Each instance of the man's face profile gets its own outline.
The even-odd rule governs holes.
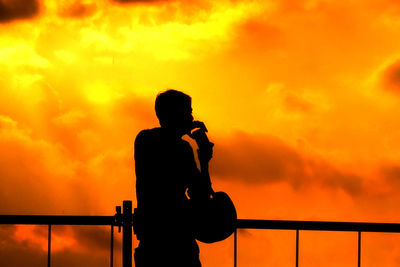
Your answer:
[[[193,117],[192,114],[192,109],[191,102],[190,102],[185,105],[184,106],[182,114],[182,126],[185,133],[188,133],[192,128]]]

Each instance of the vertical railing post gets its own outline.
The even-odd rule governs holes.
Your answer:
[[[48,227],[48,262],[47,266],[50,267],[51,265],[51,224],[49,224]]]
[[[110,267],[113,267],[113,263],[114,259],[113,261],[114,243],[114,226],[112,223],[111,227],[111,231],[110,244]]]
[[[361,265],[361,233],[359,230],[358,235],[358,267],[362,266]]]
[[[296,229],[296,267],[300,266],[299,265],[299,229]]]
[[[237,228],[235,228],[234,235],[234,267],[237,267]]]
[[[123,235],[122,239],[123,243],[123,251],[122,255],[123,259],[123,267],[132,267],[132,201],[123,201],[122,228],[123,226]]]

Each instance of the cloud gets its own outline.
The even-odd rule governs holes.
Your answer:
[[[53,226],[52,231],[52,252],[51,256],[52,264],[65,267],[70,266],[84,267],[85,266],[109,266],[110,244],[110,231],[104,227],[92,226]],[[47,258],[47,226],[37,226],[23,225],[16,226],[13,225],[9,226],[0,226],[0,262],[1,266],[46,266]],[[114,245],[114,257],[120,255],[121,245],[121,240],[115,234]],[[56,249],[58,245],[68,239],[75,242],[73,246],[60,250]],[[43,240],[44,247],[39,246],[34,237]],[[15,236],[19,231],[25,235]]]
[[[276,137],[265,135],[253,135],[242,132],[239,132],[227,139],[216,140],[215,153],[215,157],[212,163],[211,168],[213,174],[219,177],[227,179],[238,179],[250,183],[271,183],[281,181],[287,181],[295,188],[300,188],[314,183],[318,183],[324,186],[334,188],[340,188],[352,195],[358,195],[362,190],[362,179],[358,175],[339,170],[322,159],[316,158],[309,158],[292,148]]]
[[[305,113],[312,111],[313,107],[313,104],[302,98],[293,94],[288,94],[284,99],[284,103],[286,108],[289,110],[304,112],[307,112]]]
[[[233,43],[232,41],[231,53],[244,58],[259,58],[260,56],[264,56],[270,51],[274,51],[283,45],[284,39],[283,32],[264,17],[268,15],[266,14],[261,15],[263,16],[257,15],[245,19],[237,24],[234,30]]]
[[[239,177],[249,182],[271,182],[281,180],[290,176],[305,177],[304,163],[302,157],[295,151],[287,146],[279,139],[269,136],[254,136],[241,132],[237,132],[233,137],[226,140],[216,141],[215,152],[215,162],[213,162],[213,170],[216,175]]]
[[[79,246],[83,249],[96,250],[100,252],[109,252],[110,248],[110,237],[111,239],[110,227],[104,227],[89,226],[85,227],[71,227],[73,231],[73,234],[78,242],[79,242]],[[114,249],[120,250],[122,246],[121,242],[114,237]],[[116,236],[116,228],[114,228],[114,236]]]
[[[19,213],[23,214],[27,212],[36,210],[38,213],[52,210],[56,210],[57,201],[51,200],[56,194],[56,182],[60,182],[73,173],[73,161],[64,156],[60,147],[43,140],[35,140],[32,136],[29,128],[20,127],[17,122],[8,117],[0,116],[0,145],[3,151],[0,155],[0,191],[1,213],[5,214]]]
[[[383,177],[385,182],[392,188],[396,193],[399,188],[400,190],[400,165],[398,164],[393,164],[387,163],[382,165],[380,169],[380,173]]]
[[[249,45],[255,46],[257,50],[269,48],[267,47],[275,46],[279,45],[279,41],[282,36],[282,32],[278,28],[273,26],[269,24],[268,20],[258,17],[254,17],[246,20],[237,28],[239,37],[240,36],[241,40],[245,42]],[[241,35],[245,34],[246,38],[244,38]]]
[[[64,212],[68,214],[96,214],[113,212],[114,206],[120,202],[123,197],[129,199],[133,188],[132,181],[132,163],[133,153],[129,146],[121,150],[101,147],[101,145],[96,145],[94,151],[90,151],[96,135],[86,134],[87,136],[80,134],[81,138],[86,138],[88,142],[82,142],[83,146],[79,149],[79,154],[88,154],[83,157],[70,152],[62,144],[34,137],[31,129],[20,126],[17,122],[8,117],[0,116],[0,145],[4,153],[0,153],[0,202],[3,203],[0,208],[0,214],[47,214]],[[122,188],[121,184],[129,185],[131,186]],[[118,190],[122,195],[115,194]]]
[[[113,104],[113,109],[112,113],[117,117],[123,120],[131,121],[131,123],[136,124],[136,128],[150,127],[148,125],[157,125],[158,121],[155,112],[154,101],[150,100],[130,94],[126,94],[125,96],[121,98],[116,100]]]
[[[19,242],[13,238],[14,234],[17,229],[17,226],[13,225],[6,226],[2,225],[0,227],[0,262],[1,266],[41,266],[46,264],[46,256],[43,251],[36,247],[32,247],[28,242]]]
[[[158,2],[166,2],[169,0],[111,0],[111,1],[122,4],[127,4],[142,3],[144,4],[149,3],[147,4]]]
[[[59,14],[64,17],[80,18],[87,17],[93,15],[96,11],[97,7],[95,3],[83,3],[83,2],[79,0],[75,0],[75,1],[69,4],[60,5],[59,10]]]
[[[382,76],[383,85],[385,89],[398,93],[400,93],[400,60],[397,60],[386,68],[383,73]]]
[[[131,10],[127,16],[133,16],[135,20],[138,20],[141,25],[146,25],[151,27],[155,25],[160,26],[164,24],[175,23],[186,25],[191,25],[197,28],[209,27],[207,24],[214,24],[217,22],[215,17],[210,20],[210,16],[220,13],[218,10],[222,6],[226,4],[226,8],[222,9],[226,12],[230,12],[227,10],[234,8],[230,0],[224,0],[218,1],[218,3],[207,0],[178,0],[110,0],[111,3],[124,7],[124,10]],[[203,34],[213,34],[217,29],[208,29],[208,33],[200,33]],[[230,13],[230,17],[224,19],[231,20],[236,18]],[[196,29],[192,29],[193,34],[194,33],[199,31]],[[222,25],[212,25],[213,28],[221,26]]]
[[[109,262],[110,248],[110,241],[111,235],[109,226],[78,226],[58,225],[52,227],[52,263],[58,266],[75,266],[79,267],[90,266],[108,266]],[[47,255],[48,227],[40,225],[0,225],[0,266],[46,266]],[[121,236],[114,227],[114,258],[121,253],[122,244]]]
[[[39,13],[40,9],[39,2],[36,0],[0,0],[0,23],[8,22],[19,19],[26,19],[31,18],[35,16]]]

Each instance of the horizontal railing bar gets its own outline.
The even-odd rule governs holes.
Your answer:
[[[273,220],[258,220],[238,219],[236,226],[238,228],[245,229],[269,229],[292,230],[304,230],[337,231],[345,231],[368,232],[383,232],[400,233],[400,223],[378,223],[356,222],[340,222],[318,221],[295,221]]]
[[[400,223],[378,223],[356,222],[340,222],[318,221],[298,221],[276,220],[261,220],[239,219],[237,221],[236,227],[240,229],[269,229],[292,230],[309,230],[332,231],[344,231],[367,232],[385,232],[400,233]],[[57,215],[0,215],[0,224],[14,224],[57,225],[115,225],[114,216],[79,216]]]
[[[0,224],[21,224],[44,225],[50,225],[48,224],[55,225],[114,225],[114,216],[79,216],[57,215],[0,215]]]

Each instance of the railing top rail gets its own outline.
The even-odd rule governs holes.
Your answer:
[[[48,224],[57,225],[114,225],[114,216],[88,216],[54,215],[0,215],[0,225],[5,224],[21,224],[44,225],[50,225]]]
[[[367,232],[383,232],[400,233],[400,223],[378,223],[356,222],[340,222],[318,221],[297,221],[275,220],[258,220],[238,219],[236,227],[239,229],[269,229],[292,230],[309,230],[332,231],[344,231]]]
[[[277,220],[262,220],[238,219],[236,226],[239,229],[268,229],[291,230],[342,231],[369,232],[385,232],[400,233],[400,223],[378,223],[356,222],[342,222],[320,221],[299,221]],[[53,225],[116,225],[114,216],[82,216],[60,215],[0,215],[0,225],[9,224],[21,224],[44,225],[52,224]]]

